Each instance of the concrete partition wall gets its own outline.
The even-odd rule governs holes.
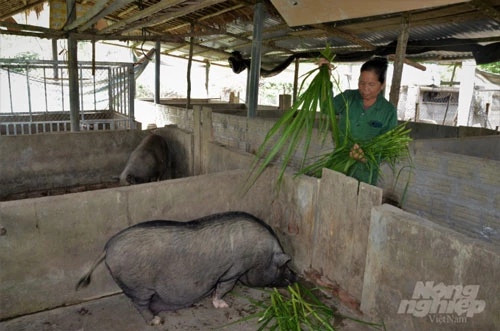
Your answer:
[[[75,285],[100,253],[109,237],[120,230],[138,222],[155,219],[171,219],[184,221],[214,213],[235,210],[247,211],[269,222],[271,211],[271,190],[268,183],[274,181],[272,172],[266,172],[244,198],[238,194],[238,188],[243,178],[241,170],[126,187],[15,201],[0,202],[0,224],[2,231],[0,238],[0,319],[36,312],[105,295],[119,290],[112,280],[104,265],[99,266],[94,273],[91,284],[88,288],[75,292]]]
[[[412,174],[405,195],[404,210],[451,228],[470,236],[474,236],[492,242],[500,243],[500,160],[474,156],[464,155],[466,149],[474,149],[475,145],[481,146],[488,145],[491,149],[496,151],[500,149],[500,136],[473,137],[462,140],[464,147],[454,153],[444,151],[452,148],[447,141],[415,141],[412,145],[412,155],[413,169],[410,173],[409,168],[402,169],[400,177],[396,181],[393,171],[385,167],[384,174],[378,184],[384,188],[385,195],[394,196],[396,201],[401,201],[408,181],[408,175]],[[396,174],[400,171],[401,165],[397,165]],[[496,152],[489,154],[492,158]]]
[[[355,305],[361,301],[362,287],[365,270],[365,265],[370,219],[372,207],[380,205],[382,200],[382,189],[359,182],[355,179],[324,168],[319,190],[318,205],[317,235],[314,241],[316,246],[313,255],[312,268],[328,276],[327,280],[335,287],[340,289],[351,298],[350,301]]]
[[[500,284],[497,279],[500,272],[500,246],[466,236],[451,229],[388,205],[383,205],[373,209],[372,213],[361,307],[362,311],[385,322],[387,330],[476,330],[480,331],[497,330],[500,323]]]
[[[358,181],[339,173],[324,168],[321,179],[305,176],[295,178],[291,172],[286,176],[272,203],[272,212],[271,223],[282,236],[282,243],[294,257],[294,262],[300,274],[320,285],[329,287],[344,303],[357,309],[361,300],[369,229],[371,207],[381,205],[382,193],[378,187],[362,184],[358,186]]]
[[[143,131],[131,130],[115,131],[41,134],[37,135],[5,136],[0,139],[0,198],[14,194],[42,190],[92,184],[115,182],[125,165],[129,155],[147,133]]]

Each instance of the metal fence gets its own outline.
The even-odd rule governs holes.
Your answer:
[[[23,61],[8,59],[0,59],[0,135],[11,135],[45,133],[71,130],[68,76],[68,63],[61,61]],[[134,127],[134,108],[135,88],[134,67],[132,63],[90,62],[79,62],[78,67],[79,97],[79,121],[81,130],[101,130],[128,129]]]

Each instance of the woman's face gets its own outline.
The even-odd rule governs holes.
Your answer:
[[[385,85],[379,82],[377,75],[374,71],[362,71],[359,78],[358,85],[359,90],[361,95],[364,100],[371,100],[376,99],[379,93],[384,89]]]

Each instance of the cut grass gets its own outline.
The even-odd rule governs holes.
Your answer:
[[[334,323],[336,319],[349,319],[361,324],[370,326],[377,330],[386,330],[384,325],[364,321],[340,314],[320,301],[312,292],[317,289],[310,290],[299,283],[288,286],[286,290],[279,290],[275,288],[271,290],[263,290],[270,293],[270,298],[268,302],[258,301],[250,298],[246,298],[255,306],[260,309],[260,311],[231,323],[223,326],[221,328],[257,318],[260,325],[257,331],[268,330],[291,331],[312,330],[335,331]]]

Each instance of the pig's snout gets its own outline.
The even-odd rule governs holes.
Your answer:
[[[285,286],[291,285],[297,282],[298,281],[298,277],[296,273],[292,270],[290,268],[286,268],[286,269],[283,276],[285,281],[285,282],[289,283]]]
[[[298,277],[296,273],[288,267],[286,267],[280,277],[277,278],[271,285],[271,287],[286,287],[291,285],[297,282],[298,281]]]

